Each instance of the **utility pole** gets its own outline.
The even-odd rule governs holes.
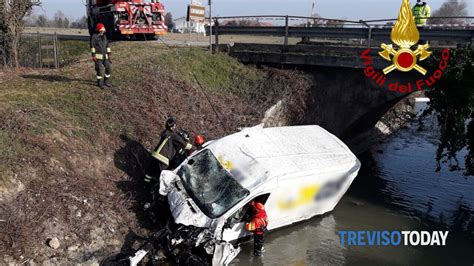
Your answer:
[[[209,10],[209,15],[210,31],[209,37],[210,49],[211,54],[213,50],[212,47],[212,43],[213,45],[212,38],[213,34],[212,33],[212,21],[213,23],[212,16],[212,0],[208,0]]]
[[[313,17],[315,8],[315,4],[316,0],[313,0],[311,11],[310,17]]]

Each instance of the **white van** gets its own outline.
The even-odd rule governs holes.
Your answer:
[[[227,264],[239,253],[239,248],[234,248],[229,242],[249,235],[244,226],[250,214],[249,203],[255,199],[265,204],[269,221],[268,230],[272,230],[311,218],[333,210],[336,205],[348,189],[360,169],[360,162],[345,144],[336,137],[319,126],[297,126],[273,128],[251,128],[209,143],[204,149],[192,155],[175,170],[161,172],[160,194],[167,196],[175,223],[209,229],[219,241],[214,252],[213,264]]]

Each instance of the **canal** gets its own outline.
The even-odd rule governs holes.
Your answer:
[[[352,186],[333,212],[268,234],[266,238],[264,257],[259,258],[252,256],[252,242],[242,244],[242,251],[232,265],[470,265],[474,265],[474,176],[463,176],[462,171],[450,171],[449,167],[442,165],[440,171],[436,171],[437,165],[436,152],[440,135],[434,113],[422,119],[424,125],[421,129],[419,121],[414,121],[384,141],[375,146],[368,152],[359,156],[363,166]],[[445,247],[410,246],[383,247],[363,246],[341,246],[338,232],[342,230],[416,230],[421,231],[450,230]],[[417,103],[416,107],[418,114],[426,108],[426,103]],[[457,155],[461,164],[467,151],[462,149]]]

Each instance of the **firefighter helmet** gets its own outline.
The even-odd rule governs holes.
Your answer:
[[[96,29],[99,33],[101,31],[105,31],[105,27],[103,23],[99,23],[96,25]]]
[[[205,140],[203,136],[201,135],[196,135],[195,138],[195,145],[198,146],[203,145],[205,142]]]
[[[171,117],[167,119],[166,124],[167,125],[165,125],[167,129],[170,129],[176,126],[176,120],[172,117]]]

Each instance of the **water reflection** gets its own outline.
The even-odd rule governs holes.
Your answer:
[[[431,100],[423,116],[431,115],[435,115],[439,126],[439,142],[436,151],[436,158],[437,164],[435,169],[439,171],[445,166],[452,171],[461,171],[467,176],[474,175],[474,67],[472,63],[474,56],[474,52],[470,49],[457,49],[451,51],[452,55],[444,75],[435,85],[432,89],[427,91],[426,94]],[[430,59],[432,67],[436,67],[440,58],[439,52]],[[464,165],[461,165],[459,158],[463,158],[462,160]]]
[[[318,218],[312,219],[308,221],[273,232],[267,238],[265,245],[266,252],[263,257],[259,258],[251,255],[253,247],[252,243],[246,243],[242,245],[242,254],[235,260],[234,265],[340,265],[345,263],[344,251],[339,242],[339,237],[337,233],[337,224],[333,215],[328,215]]]
[[[426,220],[442,224],[453,230],[467,230],[472,227],[474,210],[474,179],[463,177],[462,172],[443,169],[435,171],[438,163],[436,153],[438,146],[436,141],[440,135],[439,131],[434,128],[426,128],[420,131],[416,123],[412,123],[408,128],[399,132],[393,137],[377,147],[381,152],[371,159],[375,161],[371,165],[377,168],[366,168],[367,172],[372,172],[372,176],[385,182],[378,192],[385,197],[384,202],[400,209],[406,213]],[[437,115],[431,115],[424,118],[425,124],[436,125],[433,121]],[[457,156],[464,158],[467,154],[467,149],[458,150]],[[425,106],[418,104],[417,109],[422,110]],[[366,155],[370,161],[370,155]],[[460,167],[464,165],[459,163]]]

